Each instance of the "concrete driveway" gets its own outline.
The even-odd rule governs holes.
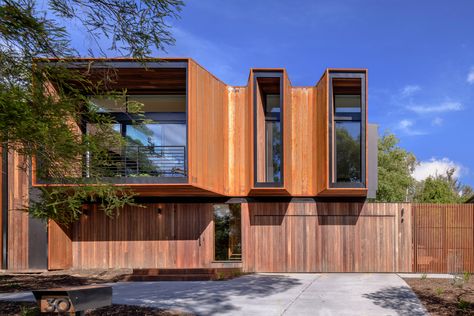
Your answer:
[[[180,282],[130,282],[113,284],[113,302],[117,304],[144,305],[185,311],[201,315],[357,315],[428,315],[416,296],[402,279],[395,274],[344,274],[333,273],[329,274],[261,274],[249,275],[228,281]],[[32,296],[26,292],[15,294],[0,294],[0,299],[32,300]]]

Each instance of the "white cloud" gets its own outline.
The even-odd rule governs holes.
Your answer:
[[[471,68],[468,74],[467,78],[467,82],[470,84],[474,84],[474,67],[471,67]]]
[[[438,159],[432,158],[426,161],[422,161],[416,166],[412,176],[418,181],[424,180],[431,176],[441,175],[445,174],[447,170],[454,168],[455,170],[453,177],[458,178],[467,172],[466,168],[460,164],[450,160],[451,159],[446,158]]]
[[[437,117],[433,119],[431,123],[432,123],[433,126],[440,126],[442,125],[444,120],[442,118],[438,117]]]
[[[400,121],[396,127],[396,129],[397,129],[403,132],[404,134],[412,136],[420,135],[424,135],[427,133],[423,131],[415,128],[414,127],[414,121],[408,119],[404,119]]]
[[[413,121],[412,121],[405,119],[399,122],[399,126],[397,126],[401,129],[404,129],[409,128],[413,126]]]
[[[412,96],[412,95],[421,90],[421,87],[417,85],[406,85],[401,91],[400,93],[401,97],[405,97],[404,98]]]
[[[430,106],[420,105],[416,105],[408,106],[407,108],[412,111],[419,114],[436,113],[448,112],[457,111],[463,110],[463,105],[459,102],[445,102],[438,105]]]

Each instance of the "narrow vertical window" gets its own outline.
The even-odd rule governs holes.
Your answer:
[[[255,186],[263,186],[278,187],[283,185],[283,170],[282,113],[282,72],[259,72],[254,74],[255,79],[254,84],[254,123],[255,131],[254,135],[255,151]]]
[[[240,261],[242,252],[241,245],[241,204],[214,204],[214,229],[215,261]]]
[[[331,132],[332,137],[331,144],[331,183],[333,187],[365,187],[365,74],[361,73],[330,73],[332,96],[331,94],[330,110],[332,119]]]

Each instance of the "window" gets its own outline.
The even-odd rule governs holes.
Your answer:
[[[331,187],[365,187],[365,74],[361,73],[331,73],[330,78],[332,95],[330,99],[330,111],[332,120],[331,129],[331,140],[330,144],[331,152]]]
[[[242,254],[241,235],[241,204],[214,204],[214,231],[215,261],[241,261]]]
[[[94,96],[96,97],[90,98],[89,102],[96,107],[97,112],[102,113],[112,112],[123,113],[127,111],[126,106],[126,98],[123,96]]]
[[[280,187],[283,183],[283,155],[282,128],[283,124],[282,119],[282,107],[283,103],[282,92],[282,72],[256,72],[254,75],[254,137],[255,167],[254,165],[255,186]]]
[[[103,173],[103,177],[130,177],[145,176],[182,178],[186,176],[186,148],[187,144],[186,109],[186,95],[128,95],[123,97],[98,96],[90,99],[99,112],[112,117],[116,124],[110,125],[114,132],[120,134],[125,140],[124,145],[110,143],[109,153],[103,157],[91,157],[87,154],[88,175],[94,166]],[[93,133],[97,126],[92,123],[86,123],[86,133]],[[140,114],[136,113],[138,108]]]
[[[160,112],[169,112],[173,113],[186,112],[186,95],[131,95],[127,97],[130,107],[135,102],[142,104],[141,111],[148,113],[153,112],[153,113]]]
[[[184,122],[180,123],[176,122],[156,121],[148,124],[132,125],[126,125],[126,130],[125,134],[127,143],[130,145],[155,147],[160,146],[170,147],[169,146],[186,146],[186,126]]]
[[[91,97],[89,102],[94,105],[99,113],[128,113],[132,115],[138,112],[151,113],[186,113],[186,95],[131,95],[123,96],[105,95],[103,96],[97,96]]]

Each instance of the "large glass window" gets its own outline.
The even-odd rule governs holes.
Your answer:
[[[269,186],[274,187],[281,186],[283,182],[283,172],[282,120],[282,96],[281,92],[282,80],[282,72],[260,72],[255,74],[254,108],[255,122],[255,137],[254,141],[255,145],[255,186]]]
[[[122,96],[115,96],[109,95],[111,96],[97,96],[90,98],[89,102],[94,106],[97,111],[101,113],[110,112],[123,113],[127,111],[126,102],[126,97]]]
[[[184,122],[180,123],[164,123],[154,122],[149,124],[131,125],[126,125],[126,138],[129,145],[150,146],[186,146],[186,126]]]
[[[186,95],[129,95],[124,97],[97,96],[89,100],[101,112],[112,117],[118,123],[111,125],[112,130],[121,135],[125,140],[124,144],[118,145],[111,142],[107,159],[87,156],[88,166],[92,167],[94,162],[100,158],[99,169],[103,171],[104,177],[129,176],[135,177],[140,176],[181,177],[186,176],[186,147],[187,143],[186,112]],[[92,134],[96,128],[95,124],[87,123],[87,132]],[[143,114],[135,115],[138,109]]]
[[[186,112],[186,95],[131,95],[127,97],[128,105],[130,108],[135,103],[142,105],[140,110],[144,112],[170,112],[174,113],[179,112]]]
[[[215,261],[240,261],[242,256],[241,233],[241,204],[214,204],[214,229]]]
[[[365,95],[365,75],[360,73],[358,74],[336,73],[331,75],[332,103],[331,109],[333,121],[332,128],[332,140],[331,144],[332,158],[331,162],[332,168],[332,186],[353,187],[361,187],[365,185]]]
[[[360,133],[361,126],[360,122],[348,121],[335,121],[336,129],[336,168],[337,182],[361,182],[361,131]]]
[[[89,101],[96,109],[100,113],[136,113],[140,112],[151,113],[186,113],[186,95],[129,95],[125,96],[119,95],[105,95],[103,96],[95,96],[90,98]]]

